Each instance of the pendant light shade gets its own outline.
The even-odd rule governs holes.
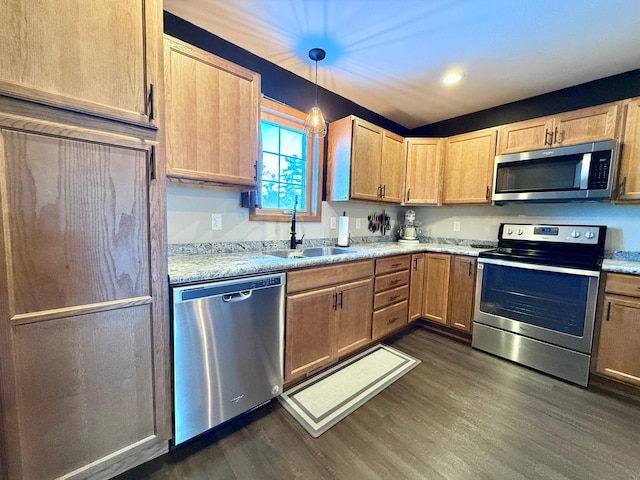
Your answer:
[[[326,54],[325,50],[318,48],[314,48],[309,51],[309,57],[315,61],[315,103],[309,114],[307,116],[303,128],[306,135],[319,138],[325,137],[327,132],[326,122],[317,102],[317,90],[318,86],[317,81],[317,63],[325,58]]]

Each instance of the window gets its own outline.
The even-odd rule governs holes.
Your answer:
[[[261,133],[262,161],[259,192],[262,198],[262,208],[251,211],[250,220],[289,221],[296,197],[298,202],[296,220],[301,221],[320,221],[320,203],[319,160],[322,156],[323,140],[307,137],[302,130],[306,114],[287,106],[268,99],[263,99],[262,104],[260,129]]]

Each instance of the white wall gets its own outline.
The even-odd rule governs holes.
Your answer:
[[[249,221],[249,210],[240,206],[240,194],[237,192],[206,188],[168,186],[167,191],[167,234],[169,244],[189,243],[256,241],[289,240],[290,222],[282,222]],[[341,216],[345,210],[350,219],[350,232],[352,237],[369,236],[381,236],[380,232],[372,233],[367,230],[368,216],[376,212],[381,213],[383,208],[392,217],[392,229],[398,224],[394,221],[397,215],[402,213],[399,207],[392,208],[349,202],[322,202],[322,222],[297,222],[298,239],[304,234],[308,239],[317,238],[337,238],[337,230],[330,229],[330,218]],[[211,213],[218,213],[222,215],[222,230],[216,231],[211,230]],[[356,229],[356,221],[359,217],[361,227]]]
[[[461,238],[479,240],[497,240],[497,233],[500,222],[579,224],[607,226],[606,249],[614,250],[640,251],[640,206],[624,205],[613,205],[605,203],[582,202],[580,203],[548,204],[513,204],[500,206],[452,207],[423,207],[416,209],[416,218],[424,223],[423,234],[432,237]],[[460,232],[453,232],[453,221],[460,221]]]
[[[610,250],[640,251],[640,206],[615,205],[586,202],[582,203],[459,207],[415,207],[417,220],[423,221],[422,234],[431,237],[454,238],[477,240],[495,240],[500,222],[581,224],[604,225],[608,226],[606,248]],[[170,186],[168,190],[167,207],[168,239],[170,244],[183,243],[226,242],[273,240],[288,240],[290,224],[286,222],[249,221],[249,210],[240,207],[240,194],[236,192],[205,188]],[[350,218],[350,231],[352,236],[380,236],[380,232],[373,234],[367,230],[367,217],[375,212],[381,213],[383,207],[392,219],[392,229],[397,229],[402,221],[406,208],[393,208],[349,202],[322,202],[322,221],[318,223],[299,222],[297,226],[298,238],[303,234],[308,238],[337,238],[337,231],[330,228],[330,218],[340,216],[344,210]],[[222,217],[222,231],[211,231],[211,213],[220,213]],[[453,221],[460,221],[460,232],[453,232]],[[356,229],[356,218],[361,220],[360,229]]]

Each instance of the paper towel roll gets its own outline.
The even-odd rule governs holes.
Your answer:
[[[342,246],[345,247],[349,245],[349,217],[345,216],[339,216],[338,233],[338,246]]]

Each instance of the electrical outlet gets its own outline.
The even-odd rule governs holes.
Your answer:
[[[453,231],[455,232],[459,232],[461,227],[461,223],[458,221],[454,221],[453,224]]]
[[[361,220],[360,218],[356,218],[355,223],[355,227],[356,229],[360,229],[361,227]]]
[[[212,214],[211,217],[211,229],[214,230],[221,230],[222,228],[222,223],[221,214]]]
[[[337,218],[335,217],[330,217],[330,228],[332,229],[336,229],[337,227]]]

